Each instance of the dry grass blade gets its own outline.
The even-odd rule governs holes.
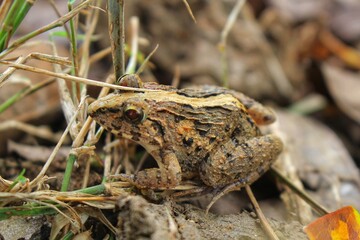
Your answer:
[[[110,221],[106,218],[102,211],[101,211],[97,208],[93,208],[86,211],[86,214],[88,214],[93,217],[98,219],[99,220],[109,229],[116,235],[119,230],[112,225]]]
[[[80,64],[79,76],[86,77],[87,77],[90,66],[89,60],[90,50],[90,45],[92,41],[92,37],[95,31],[96,25],[97,27],[99,17],[100,9],[96,7],[94,7],[90,14],[87,15],[86,24],[87,22],[86,30],[85,39],[81,47],[82,49],[81,63]],[[101,1],[98,1],[97,4],[100,4]]]
[[[138,53],[138,49],[139,33],[138,35],[139,29],[139,20],[137,17],[133,17],[130,19],[131,33],[131,53],[129,61],[126,68],[126,74],[135,73],[137,55]]]
[[[55,158],[55,156],[59,150],[64,141],[66,136],[68,133],[70,129],[71,124],[74,122],[81,107],[84,104],[85,100],[84,98],[82,102],[81,102],[73,116],[68,125],[54,149],[48,160],[46,162],[42,169],[38,175],[30,184],[31,187],[35,187],[41,179],[45,174],[48,168],[52,162]]]
[[[60,18],[62,14],[61,13],[55,3],[54,0],[48,0],[50,4],[54,10],[57,16]],[[66,32],[68,38],[69,35],[70,37],[70,31],[67,25],[65,24],[64,23],[64,28]],[[70,39],[69,40],[70,42]]]
[[[143,73],[141,72],[145,69],[146,65],[152,56],[156,51],[158,49],[159,45],[157,44],[155,48],[153,50],[145,59],[141,65],[136,72],[136,74],[138,74]]]
[[[196,19],[192,11],[190,6],[187,1],[188,0],[182,0],[185,5],[187,10],[191,17],[194,22],[196,23]]]
[[[238,0],[236,4],[232,10],[223,29],[221,33],[221,37],[220,42],[219,44],[221,49],[225,47],[226,45],[226,40],[228,36],[231,29],[235,23],[236,20],[241,9],[245,3],[245,0]]]
[[[50,55],[41,53],[37,53],[36,52],[32,53],[28,56],[34,59],[45,61],[50,63],[57,64],[65,66],[71,66],[71,61],[66,57],[62,57],[54,55]]]
[[[69,81],[73,81],[90,85],[101,87],[107,87],[111,89],[115,89],[129,91],[143,92],[146,91],[161,91],[159,90],[145,89],[139,88],[125,87],[117,85],[100,82],[98,81],[85,78],[77,77],[70,75],[62,73],[56,73],[42,69],[34,67],[32,67],[22,64],[17,64],[7,61],[0,61],[0,64],[3,64],[8,65],[15,68],[38,73],[56,77],[64,79]]]
[[[55,64],[57,64],[65,66],[71,66],[71,61],[69,61],[67,57],[60,57],[55,54],[56,55],[52,55],[41,53],[33,52],[25,57],[19,56],[15,62],[15,64],[24,64],[30,59],[34,59],[43,61]],[[6,80],[13,74],[16,69],[17,68],[11,67],[7,69],[6,69],[4,73],[0,76],[0,88],[4,85]]]
[[[80,218],[77,212],[69,205],[63,202],[57,200],[52,197],[47,197],[47,196],[43,198],[42,201],[34,199],[25,199],[29,202],[32,202],[37,203],[37,204],[46,206],[55,210],[61,215],[68,219],[71,224],[80,228],[81,224]],[[67,209],[72,216],[73,218],[70,217],[59,208],[59,206],[54,205],[56,204],[51,204],[44,201],[45,200],[49,200],[54,202],[61,206],[63,208]]]
[[[16,68],[12,67],[11,67],[9,68],[8,68],[1,74],[0,79],[0,88],[3,87],[6,82],[7,79],[15,72]],[[15,62],[16,64],[20,64],[25,62],[26,60],[26,58],[20,56]]]
[[[70,120],[74,114],[76,110],[76,108],[72,97],[64,80],[60,78],[57,78],[58,90],[60,97],[60,101],[65,118],[67,123],[69,124],[71,120]],[[71,123],[69,131],[72,138],[73,140],[78,133],[77,125],[77,121],[75,121]],[[62,70],[60,66],[56,64],[53,64],[54,71],[58,73],[62,73]],[[58,55],[56,47],[54,43],[51,43],[52,49],[54,55]],[[72,65],[72,61],[70,64]]]
[[[246,4],[243,9],[242,14],[246,23],[247,23],[247,27],[258,47],[258,48],[262,50],[265,58],[265,62],[269,71],[272,76],[272,78],[282,96],[284,96],[290,99],[292,94],[294,90],[283,69],[271,46],[267,41],[259,25],[256,21],[253,13],[251,8]]]
[[[93,121],[93,119],[89,116],[86,120],[81,129],[79,133],[76,137],[73,142],[73,147],[79,147],[83,144],[85,136],[87,133]],[[102,88],[100,93],[98,98],[103,97],[108,94],[108,92],[110,89],[106,87],[104,87],[105,88]],[[115,80],[113,76],[111,76],[107,78],[106,83],[113,83]],[[95,125],[94,126],[95,128]]]
[[[234,24],[241,9],[245,2],[245,0],[238,0],[236,4],[232,10],[223,29],[221,33],[221,37],[220,41],[218,45],[219,48],[221,53],[221,61],[223,74],[222,75],[223,86],[228,88],[228,66],[226,58],[226,40],[229,33]]]
[[[0,26],[4,25],[3,24],[4,19],[13,1],[7,0],[3,0],[5,1],[2,1],[0,8],[0,24],[1,24]]]
[[[249,185],[246,185],[245,188],[248,195],[254,207],[255,211],[257,215],[260,220],[262,226],[267,235],[268,235],[269,239],[274,240],[279,240],[279,239],[272,228],[261,210],[261,209]]]

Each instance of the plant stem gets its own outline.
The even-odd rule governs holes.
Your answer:
[[[109,32],[112,50],[113,63],[116,81],[118,81],[125,71],[125,48],[124,13],[124,0],[107,0],[108,12],[108,18]]]
[[[317,212],[322,216],[327,214],[330,212],[318,203],[310,196],[304,191],[300,189],[296,186],[285,176],[277,169],[275,167],[271,167],[271,170],[273,174],[277,177],[283,182],[293,191],[306,202]]]
[[[64,192],[68,190],[68,187],[70,183],[71,175],[73,167],[74,164],[77,159],[77,155],[73,154],[75,153],[70,153],[67,159],[67,163],[66,167],[62,184],[61,189],[60,191]]]
[[[72,64],[71,75],[78,76],[78,69],[77,50],[77,41],[75,27],[73,18],[72,17],[69,21],[70,29],[70,42],[71,48]],[[75,83],[77,82],[72,82],[72,97],[73,103],[77,105],[78,104],[78,100],[77,98],[80,94],[79,95],[80,88],[79,84]],[[73,10],[72,5],[69,1],[68,3],[68,11],[70,12]]]

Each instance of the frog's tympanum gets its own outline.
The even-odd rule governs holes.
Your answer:
[[[206,185],[216,188],[234,184],[240,187],[251,183],[258,179],[271,165],[276,159],[282,150],[282,141],[276,136],[271,134],[267,135],[262,135],[257,125],[269,124],[275,120],[273,113],[259,103],[238,92],[219,87],[212,87],[208,86],[199,88],[179,89],[153,83],[144,83],[135,75],[127,75],[120,81],[121,85],[133,87],[157,90],[159,91],[127,92],[113,93],[92,103],[89,107],[89,113],[101,126],[122,138],[128,139],[140,144],[151,154],[158,164],[159,168],[146,169],[134,175],[122,175],[130,182],[139,188],[156,189],[167,189],[172,188],[180,184],[182,180],[199,179]]]

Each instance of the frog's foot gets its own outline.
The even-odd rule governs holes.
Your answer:
[[[220,188],[214,189],[216,190],[212,193],[214,194],[212,198],[205,211],[206,215],[207,215],[210,209],[216,201],[218,201],[220,198],[228,193],[235,191],[238,191],[247,184],[247,181],[245,180],[241,180],[234,183],[228,185],[219,189]]]
[[[119,175],[115,175],[113,176],[117,178],[115,179],[120,179],[121,181],[130,183],[131,185],[135,185],[134,176],[135,175],[129,174],[117,174]]]
[[[159,190],[170,189],[176,187],[181,181],[181,174],[172,174],[172,172],[164,172],[157,168],[152,168],[150,169],[146,169],[141,171],[134,175],[122,174],[118,176],[122,181],[128,182],[140,189],[150,189]]]

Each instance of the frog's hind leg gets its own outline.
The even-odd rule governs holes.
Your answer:
[[[213,204],[223,195],[232,191],[240,190],[240,188],[251,184],[270,168],[271,164],[275,161],[282,150],[283,145],[280,139],[274,135],[266,135],[252,138],[240,144],[236,144],[232,141],[230,141],[225,144],[212,156],[211,156],[202,163],[200,167],[200,176],[202,180],[206,185],[211,186],[216,190],[214,196],[207,209],[207,212]]]
[[[219,148],[220,149],[210,156],[201,163],[199,171],[201,180],[207,185],[215,188],[224,186],[243,179],[247,180],[246,184],[250,184],[255,181],[270,168],[271,164],[275,161],[282,150],[283,144],[279,137],[275,135],[266,135],[262,136],[254,137],[244,142],[239,144],[230,140]]]

